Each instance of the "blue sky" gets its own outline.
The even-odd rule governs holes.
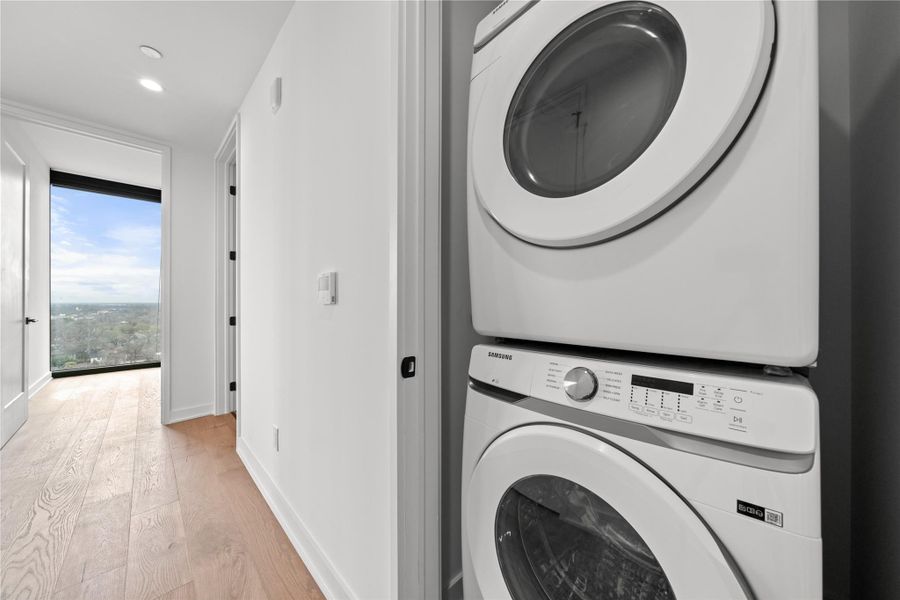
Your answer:
[[[160,253],[160,207],[158,203],[122,198],[52,186],[51,191],[51,301],[55,303],[132,302],[158,302]]]

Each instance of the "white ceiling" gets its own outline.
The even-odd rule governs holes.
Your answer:
[[[29,1],[3,0],[0,4],[0,92],[1,98],[177,144],[206,149],[217,147],[293,4],[289,1]],[[166,89],[161,93],[152,93],[137,84],[141,77],[156,79]],[[142,44],[152,45],[165,55],[160,61],[145,57],[137,47]]]
[[[82,175],[152,188],[161,189],[162,164],[160,154],[46,126],[32,123],[21,123],[20,126],[52,169]]]

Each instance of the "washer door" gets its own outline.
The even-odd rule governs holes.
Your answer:
[[[749,589],[738,572],[734,571],[710,531],[686,503],[652,472],[624,452],[594,436],[562,426],[534,425],[511,430],[494,441],[477,464],[470,484],[467,501],[468,539],[478,587],[485,599],[544,600],[600,600],[610,598],[670,599],[749,598]]]
[[[479,202],[505,230],[526,241],[544,246],[567,247],[600,242],[638,227],[676,201],[709,172],[738,136],[760,95],[770,63],[775,34],[775,12],[771,1],[716,2],[561,2],[547,0],[534,6],[503,33],[498,59],[473,81],[471,147],[473,182]]]

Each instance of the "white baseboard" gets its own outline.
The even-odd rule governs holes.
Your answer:
[[[272,511],[322,592],[328,600],[352,600],[357,598],[343,578],[283,495],[280,490],[243,440],[238,438],[236,451]]]
[[[170,411],[168,422],[164,424],[171,424],[213,414],[213,410],[214,408],[212,404],[206,404],[183,408]]]
[[[445,600],[462,600],[463,596],[463,587],[462,585],[463,573],[460,571],[449,580],[446,585],[444,597]]]
[[[50,371],[48,371],[44,374],[37,380],[29,386],[29,397],[33,397],[35,395],[45,386],[52,380],[52,375]]]

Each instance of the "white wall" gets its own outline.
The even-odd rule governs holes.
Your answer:
[[[397,5],[392,2],[302,2],[295,5],[240,110],[239,310],[240,346],[239,451],[325,593],[334,598],[387,598],[393,594],[395,489],[393,459],[396,386],[393,354],[396,335],[390,313],[397,286],[391,275],[396,253],[390,232],[396,228],[397,165],[396,28]],[[338,271],[338,303],[332,307],[317,304],[316,276],[327,269]],[[283,77],[283,106],[273,116],[268,92],[275,76]],[[280,452],[273,448],[273,426],[280,427]]]
[[[26,310],[27,315],[39,320],[29,327],[28,383],[33,393],[48,380],[50,361],[49,328],[50,324],[49,313],[49,244],[49,168],[46,161],[22,129],[21,122],[4,114],[0,127],[3,136],[26,163],[28,169],[30,213],[28,294]]]
[[[171,340],[171,421],[178,421],[213,413],[215,397],[214,381],[215,377],[215,247],[214,164],[213,153],[207,150],[196,150],[182,146],[172,148],[171,198],[172,241],[171,248]]]
[[[162,184],[161,156],[158,152],[112,143],[108,140],[87,136],[76,132],[65,130],[34,122],[22,122],[22,129],[53,169],[65,172],[152,188],[160,189]]]
[[[172,258],[171,265],[172,289],[171,293],[172,353],[171,362],[171,420],[176,421],[213,413],[214,407],[214,360],[215,352],[214,319],[214,265],[215,239],[214,234],[213,151],[177,146],[172,148],[171,179]],[[49,169],[59,166],[45,161],[18,119],[4,114],[2,124],[4,138],[8,137],[17,150],[21,147],[29,164],[31,182],[30,265],[29,314],[40,321],[30,329],[29,380],[33,385],[49,372],[50,357],[49,338],[50,279],[49,220]],[[118,144],[107,142],[113,148]]]

